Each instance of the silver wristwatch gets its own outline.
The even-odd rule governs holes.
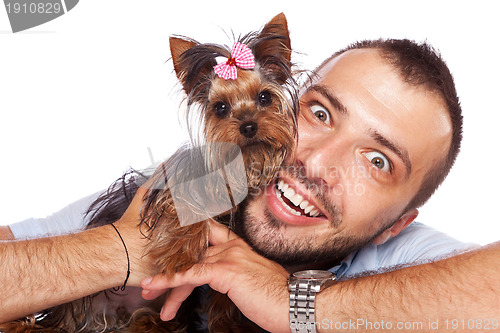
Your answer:
[[[315,295],[324,289],[335,283],[336,278],[334,274],[328,271],[316,270],[306,270],[292,273],[288,279],[288,286],[290,293],[290,327],[292,333],[316,333],[315,316]]]

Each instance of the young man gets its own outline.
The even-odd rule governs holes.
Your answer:
[[[357,44],[336,54],[322,64],[301,97],[301,107],[298,125],[299,140],[294,165],[283,169],[274,185],[268,186],[264,194],[247,202],[241,230],[235,230],[246,242],[239,239],[215,239],[205,261],[170,282],[159,276],[142,284],[148,291],[144,297],[153,298],[163,288],[181,287],[172,293],[163,310],[163,319],[169,319],[174,315],[180,303],[196,285],[208,283],[215,289],[228,294],[246,315],[276,319],[261,323],[265,329],[275,332],[288,322],[289,293],[286,282],[288,273],[307,268],[329,270],[342,277],[387,267],[436,258],[462,246],[442,236],[435,236],[417,223],[404,230],[418,215],[417,207],[426,201],[448,172],[459,150],[462,124],[461,111],[451,76],[445,65],[428,46],[404,41],[376,41]],[[276,266],[249,252],[250,246],[259,253],[281,265]],[[310,217],[300,209],[311,205],[320,217]]]
[[[179,274],[170,282],[160,276],[143,281],[144,298],[154,298],[166,288],[175,287],[162,312],[162,319],[172,318],[180,303],[195,286],[208,283],[216,290],[227,293],[248,317],[269,331],[282,331],[289,323],[289,294],[286,281],[288,273],[304,268],[328,269],[343,278],[391,266],[438,258],[455,250],[464,250],[465,245],[420,224],[410,224],[418,214],[417,207],[426,201],[447,174],[459,150],[461,135],[461,112],[451,76],[441,59],[427,45],[418,45],[408,41],[377,41],[357,44],[336,54],[322,64],[302,95],[296,159],[262,195],[249,200],[243,210],[241,228],[236,230],[241,239],[214,224],[210,248],[205,259],[188,272]],[[118,257],[120,242],[110,226],[48,241],[3,244],[1,265],[9,265],[25,254],[23,249],[39,246],[46,250],[30,260],[37,263],[55,252],[65,260],[37,267],[48,271],[41,279],[62,275],[57,295],[38,291],[47,287],[29,274],[23,277],[23,288],[20,293],[39,293],[41,300],[31,300],[30,307],[18,307],[8,283],[19,276],[4,276],[7,295],[2,291],[2,308],[15,309],[0,317],[0,322],[65,301],[119,284],[117,270],[124,276],[125,256]],[[142,197],[136,195],[133,204],[117,225],[132,256],[131,285],[137,285],[140,279],[155,272],[146,259],[139,260],[144,242],[135,226]],[[101,239],[98,259],[92,255],[74,260],[73,256],[90,244],[85,242],[97,237]],[[86,279],[71,277],[85,273]],[[117,258],[117,262],[109,263],[110,258]],[[21,259],[18,266],[27,264]]]

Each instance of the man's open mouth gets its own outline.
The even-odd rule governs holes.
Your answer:
[[[312,204],[301,195],[297,193],[293,188],[282,179],[278,179],[276,183],[275,189],[276,195],[278,199],[286,210],[292,214],[298,216],[317,217],[324,216],[317,207]]]

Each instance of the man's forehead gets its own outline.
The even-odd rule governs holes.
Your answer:
[[[382,134],[392,142],[408,151],[408,159],[415,162],[416,170],[427,169],[424,165],[432,164],[446,155],[451,141],[451,121],[443,99],[437,94],[422,86],[415,86],[404,82],[397,69],[384,58],[379,50],[373,49],[353,49],[331,59],[320,68],[312,84],[325,88],[347,108],[350,114],[357,115],[360,121],[370,118],[379,120],[373,123],[370,129]]]
[[[320,69],[313,84],[326,87],[348,107],[350,102],[366,102],[366,108],[381,106],[381,117],[393,113],[399,118],[408,113],[408,120],[415,126],[425,126],[418,130],[426,130],[434,133],[441,132],[447,135],[451,135],[451,120],[444,99],[437,93],[428,89],[425,85],[415,85],[407,83],[400,74],[398,70],[383,57],[381,51],[375,48],[349,50],[333,58]],[[351,101],[346,100],[346,94],[350,97]]]
[[[311,86],[317,85],[321,85],[325,79],[332,80],[343,77],[347,74],[351,73],[355,70],[360,68],[360,66],[368,63],[361,58],[370,59],[370,63],[374,65],[381,62],[380,54],[378,50],[374,49],[353,49],[344,52],[330,59],[314,70],[310,80],[303,85],[300,91],[300,95],[302,95],[308,91]]]
[[[333,57],[328,61],[323,64],[315,70],[316,76],[319,80],[323,76],[327,75],[331,71],[333,67],[343,67],[341,68],[352,66],[357,67],[362,66],[366,66],[370,67],[374,65],[383,65],[381,64],[389,65],[388,62],[383,60],[382,54],[380,50],[376,48],[365,48],[361,49],[354,49],[348,50],[340,54]]]

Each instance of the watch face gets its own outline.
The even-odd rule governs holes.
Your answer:
[[[305,279],[329,279],[333,277],[333,273],[329,272],[330,271],[316,270],[303,270],[305,271],[301,271],[293,273],[294,278]]]

